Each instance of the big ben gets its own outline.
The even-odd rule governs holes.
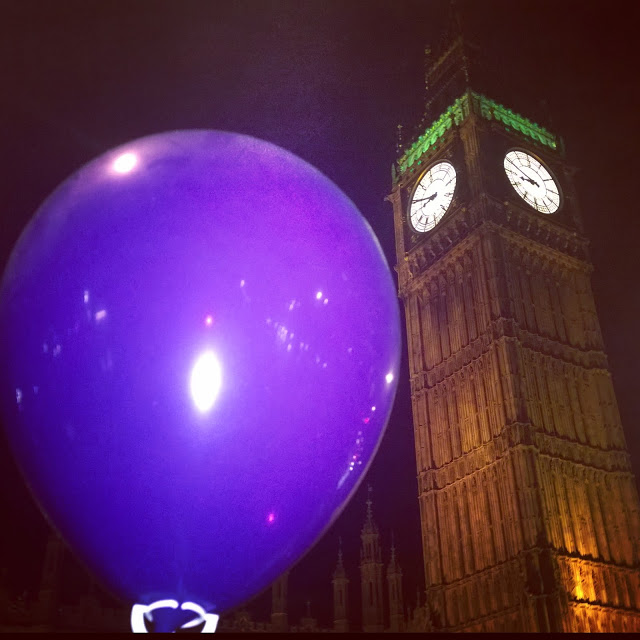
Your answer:
[[[590,283],[592,269],[569,164],[565,160],[560,139],[552,132],[471,88],[464,40],[459,36],[431,65],[427,74],[431,119],[417,139],[410,142],[394,165],[391,201],[394,212],[399,293],[405,308],[420,511],[430,629],[445,631],[640,631],[640,508]]]

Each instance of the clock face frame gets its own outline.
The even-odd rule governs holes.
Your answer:
[[[537,211],[547,214],[555,213],[560,207],[561,203],[560,189],[558,183],[547,168],[537,159],[525,151],[518,149],[514,149],[507,152],[504,159],[504,169],[510,183],[521,198]]]
[[[429,168],[421,177],[411,197],[409,209],[409,220],[414,230],[420,233],[424,233],[435,227],[445,213],[449,210],[456,186],[456,171],[453,165],[447,161],[440,161]]]

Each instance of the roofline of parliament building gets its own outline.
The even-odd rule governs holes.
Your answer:
[[[343,563],[342,545],[340,540],[337,561],[329,587],[333,592],[333,625],[324,628],[311,614],[311,603],[307,602],[305,615],[295,624],[290,621],[288,610],[288,571],[279,577],[271,587],[271,613],[269,621],[256,621],[251,612],[251,605],[226,613],[221,617],[217,630],[224,633],[289,632],[348,632],[352,631],[381,632],[386,631],[399,632],[421,628],[424,621],[424,611],[419,606],[409,612],[405,606],[403,592],[403,574],[392,542],[389,559],[385,566],[379,528],[374,519],[370,487],[366,505],[366,513],[360,535],[361,539],[360,560],[359,564],[362,600],[362,625],[355,623],[349,596],[349,575]],[[125,607],[104,607],[93,585],[75,605],[69,605],[60,601],[60,584],[66,550],[63,541],[52,532],[47,542],[39,589],[33,600],[27,594],[11,599],[7,584],[0,583],[0,632],[37,631],[102,632],[124,632],[128,630],[129,612]]]

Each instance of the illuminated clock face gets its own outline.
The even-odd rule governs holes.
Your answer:
[[[456,172],[452,164],[448,162],[440,162],[429,169],[422,177],[413,194],[410,206],[410,223],[417,232],[426,232],[433,228],[450,207],[456,184]]]
[[[560,195],[558,185],[547,169],[536,159],[523,151],[513,150],[507,153],[504,160],[504,168],[510,182],[518,194],[529,204],[539,212],[550,214],[558,210],[560,203]]]

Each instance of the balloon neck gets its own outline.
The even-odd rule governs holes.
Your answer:
[[[153,632],[158,633],[170,633],[185,629],[206,633],[215,631],[219,618],[216,614],[206,613],[202,607],[192,602],[185,602],[181,604],[174,600],[162,600],[148,605],[136,604],[132,606],[131,619],[132,632],[143,633]]]

